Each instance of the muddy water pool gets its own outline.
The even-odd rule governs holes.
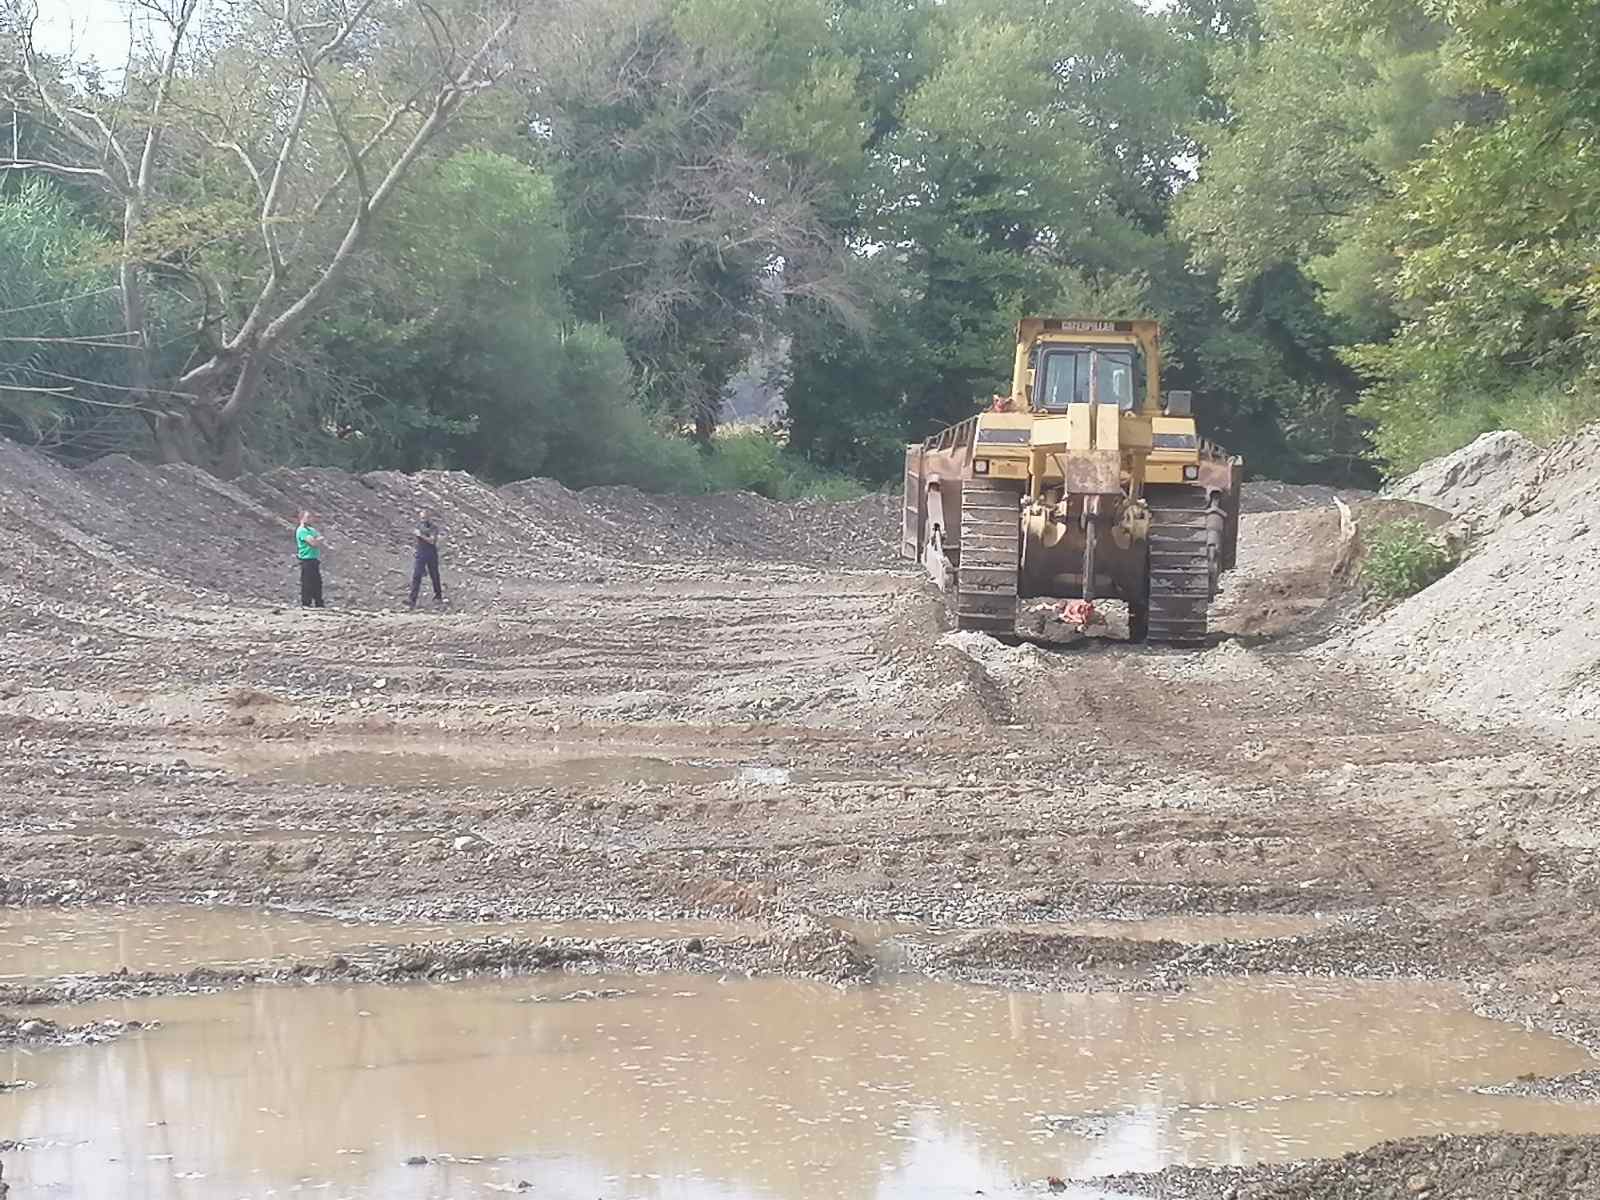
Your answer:
[[[5,1164],[14,1200],[36,1196],[255,1197],[292,1195],[409,1200],[516,1193],[564,1199],[795,1200],[820,1196],[906,1198],[1033,1194],[1046,1175],[1077,1177],[1177,1163],[1233,1163],[1339,1153],[1392,1137],[1447,1131],[1600,1131],[1600,1109],[1570,1102],[1477,1095],[1472,1086],[1581,1069],[1591,1060],[1566,1042],[1474,1016],[1454,988],[1432,985],[1259,979],[1204,984],[1185,994],[1030,994],[911,980],[848,990],[789,980],[543,976],[448,986],[279,988],[92,1005],[40,1015],[160,1020],[163,1026],[105,1046],[0,1053],[0,1079],[30,1079],[36,1087],[0,1095],[0,1134],[27,1141]]]
[[[667,921],[591,920],[469,922],[417,921],[375,923],[241,906],[156,905],[142,906],[97,905],[69,907],[0,908],[0,980],[44,979],[62,975],[141,971],[178,972],[200,964],[215,966],[283,960],[313,961],[333,954],[417,941],[488,936],[630,938],[738,937],[759,935],[766,927],[756,920],[683,919]],[[1021,925],[1023,931],[1201,942],[1289,936],[1313,932],[1329,923],[1328,917],[1290,914],[1208,914],[1123,921],[1091,920]],[[949,942],[973,931],[900,922],[837,921],[875,952],[885,970],[893,970],[905,943]]]
[[[97,905],[76,907],[0,908],[0,980],[39,979],[69,974],[112,973],[124,967],[131,971],[181,972],[196,965],[228,965],[289,959],[303,961],[369,948],[418,941],[498,935],[525,937],[728,937],[761,932],[755,923],[721,920],[633,921],[580,920],[535,922],[366,922],[248,907],[177,905],[133,906]]]

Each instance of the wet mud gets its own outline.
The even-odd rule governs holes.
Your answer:
[[[769,539],[759,560],[635,557],[544,575],[505,537],[477,585],[463,572],[458,611],[410,617],[371,599],[362,610],[309,614],[170,582],[155,590],[87,595],[81,583],[4,598],[17,625],[0,644],[0,771],[7,826],[0,838],[0,1011],[81,1027],[99,1004],[138,1004],[163,1021],[171,1004],[324,1004],[370,986],[532,987],[547,974],[561,995],[638,987],[654,973],[877,993],[907,983],[984,986],[1011,1003],[1164,1001],[1267,975],[1397,987],[1447,982],[1480,1017],[1555,1037],[1581,1061],[1528,1061],[1490,1081],[1497,1103],[1568,1114],[1593,1098],[1591,1055],[1600,1050],[1599,746],[1580,737],[1512,728],[1462,730],[1415,710],[1345,657],[1304,648],[1286,632],[1332,602],[1318,555],[1325,522],[1265,512],[1256,542],[1284,560],[1255,563],[1228,619],[1251,638],[1183,652],[1097,640],[1057,650],[944,640],[939,598],[871,554],[825,569]],[[1435,1179],[1503,1144],[1512,1165],[1484,1179],[1549,1181],[1588,1141],[1500,1138],[1465,1116],[1425,1128],[1379,1124],[1341,1149],[1307,1144],[1295,1154],[1357,1152],[1375,1182],[1436,1152]],[[1279,1188],[1271,1196],[1331,1196],[1341,1159],[1322,1174],[1159,1175],[1144,1188]],[[172,1027],[99,1046],[38,1048],[82,1062],[155,1044]],[[536,1007],[589,1013],[633,1002],[628,995]],[[1484,1132],[1371,1151],[1383,1136]],[[171,920],[191,910],[220,925],[189,938]],[[297,912],[297,927],[262,927],[259,911]],[[92,1095],[96,1067],[84,1067],[66,1091]],[[44,1142],[5,1158],[8,1183]],[[0,1096],[0,1106],[45,1096],[44,1084]],[[1575,1134],[1578,1126],[1530,1123],[1517,1131]],[[520,1183],[511,1167],[481,1185]]]

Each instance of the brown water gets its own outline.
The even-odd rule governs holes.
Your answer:
[[[1588,1057],[1562,1041],[1475,1017],[1447,986],[1272,980],[1220,982],[1183,995],[1039,995],[921,982],[848,990],[792,981],[717,982],[707,977],[597,980],[561,976],[444,987],[272,989],[93,1006],[73,1013],[164,1020],[165,1026],[110,1045],[0,1056],[0,1078],[33,1079],[38,1087],[0,1096],[0,1128],[30,1144],[5,1162],[19,1195],[138,1196],[152,1200],[297,1194],[399,1200],[497,1195],[529,1180],[537,1198],[796,1200],[838,1196],[896,1200],[1032,1194],[1046,1174],[1081,1177],[1123,1169],[1327,1155],[1404,1135],[1495,1130],[1600,1132],[1600,1109],[1552,1100],[1475,1096],[1469,1086],[1586,1067]],[[617,998],[529,1004],[534,993],[565,994],[578,987],[620,989]]]
[[[109,973],[125,967],[131,971],[182,971],[194,966],[318,959],[380,945],[481,936],[623,938],[735,937],[760,934],[766,927],[755,921],[681,919],[670,921],[588,920],[459,922],[425,921],[371,923],[245,907],[160,905],[51,908],[0,908],[0,980],[51,978],[59,975]],[[1269,914],[1251,916],[1228,914],[1121,921],[1089,920],[1019,926],[1027,931],[1202,942],[1247,938],[1280,937],[1310,932],[1329,923],[1325,917]],[[930,928],[909,923],[841,921],[841,925],[878,953],[885,970],[895,968],[897,943],[953,940],[973,931]]]
[[[182,971],[199,964],[216,965],[289,959],[306,960],[383,944],[492,935],[531,937],[729,937],[761,930],[752,923],[707,920],[652,921],[438,922],[417,921],[378,924],[250,908],[164,905],[128,907],[96,906],[69,908],[0,908],[0,979],[47,978],[60,975],[109,973],[125,967],[132,971]]]

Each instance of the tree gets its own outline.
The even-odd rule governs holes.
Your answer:
[[[1458,75],[1494,98],[1481,120],[1462,123],[1436,138],[1425,157],[1394,176],[1391,199],[1373,209],[1366,228],[1392,246],[1396,264],[1388,283],[1403,319],[1391,337],[1351,348],[1349,355],[1372,380],[1360,408],[1376,425],[1376,447],[1396,470],[1408,469],[1489,429],[1511,427],[1546,440],[1600,417],[1600,271],[1594,250],[1600,233],[1600,106],[1584,83],[1600,76],[1593,30],[1583,20],[1598,15],[1592,4],[1558,12],[1550,5],[1533,2],[1508,5],[1462,3],[1443,10],[1462,24],[1451,43]]]
[[[1156,17],[1123,0],[1080,0],[1064,6],[1039,0],[957,0],[928,10],[924,23],[895,21],[897,5],[885,3],[863,27],[900,31],[915,41],[901,48],[877,44],[866,63],[905,62],[911,71],[892,122],[879,122],[857,239],[873,256],[856,270],[868,278],[872,333],[866,340],[809,312],[796,325],[788,399],[796,445],[827,463],[850,466],[877,480],[896,470],[897,444],[964,417],[1010,380],[1012,323],[1028,312],[1169,316],[1178,311],[1157,276],[1184,267],[1163,238],[1166,211],[1183,175],[1177,160],[1190,146],[1186,130],[1201,77],[1196,56]],[[880,88],[879,67],[862,78]]]
[[[579,315],[621,332],[647,402],[707,438],[715,424],[724,386],[761,341],[776,338],[785,298],[805,297],[852,321],[855,311],[838,224],[849,219],[853,197],[849,184],[862,159],[864,112],[847,65],[828,52],[828,10],[819,0],[595,0],[529,103],[573,230],[574,256],[567,280]]]
[[[509,72],[508,42],[522,0],[441,7],[419,0],[266,0],[226,11],[210,25],[199,21],[199,0],[138,0],[143,39],[114,95],[71,84],[33,46],[36,0],[5,0],[4,15],[16,36],[34,120],[49,127],[59,154],[0,159],[0,169],[88,181],[116,205],[121,219],[116,256],[131,398],[146,416],[161,458],[201,463],[227,476],[242,469],[242,429],[273,361],[334,297],[398,196],[465,107]],[[188,330],[176,344],[165,343],[154,326],[154,292],[171,286],[189,296]]]
[[[32,179],[0,196],[0,286],[0,433],[76,456],[119,444],[133,415],[125,392],[115,384],[127,346],[115,298],[116,274],[102,263],[106,241],[83,220],[60,190],[43,179]]]
[[[1443,69],[1449,30],[1411,0],[1350,0],[1331,6],[1307,0],[1269,0],[1256,15],[1257,30],[1213,44],[1216,100],[1203,131],[1200,176],[1176,203],[1173,232],[1188,243],[1195,268],[1215,278],[1217,299],[1193,348],[1193,358],[1212,386],[1226,379],[1248,401],[1240,414],[1260,436],[1277,439],[1277,447],[1263,446],[1281,474],[1323,478],[1368,476],[1366,427],[1356,406],[1364,381],[1344,350],[1356,341],[1387,339],[1404,318],[1393,280],[1399,262],[1387,228],[1372,217],[1394,195],[1396,177],[1425,155],[1433,137],[1482,108],[1482,96]]]
[[[373,244],[377,253],[354,268],[347,301],[305,339],[330,376],[346,383],[337,395],[324,391],[316,424],[336,428],[355,465],[415,468],[442,466],[467,470],[496,482],[546,474],[570,483],[627,482],[671,485],[684,460],[648,421],[637,403],[622,345],[602,329],[575,321],[559,282],[570,251],[553,185],[548,176],[506,155],[470,148],[454,155],[401,199]],[[661,470],[645,461],[653,448]]]

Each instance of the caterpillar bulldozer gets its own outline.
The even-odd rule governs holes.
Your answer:
[[[956,627],[1016,638],[1021,601],[1039,598],[1057,599],[1068,622],[1092,623],[1096,598],[1126,602],[1130,641],[1193,644],[1206,639],[1208,605],[1218,591],[1220,574],[1234,565],[1243,461],[1198,436],[1189,391],[1160,392],[1160,329],[1155,321],[1032,317],[1017,323],[1011,394],[996,397],[992,407],[907,448],[901,556],[920,562],[940,587],[953,592]]]

